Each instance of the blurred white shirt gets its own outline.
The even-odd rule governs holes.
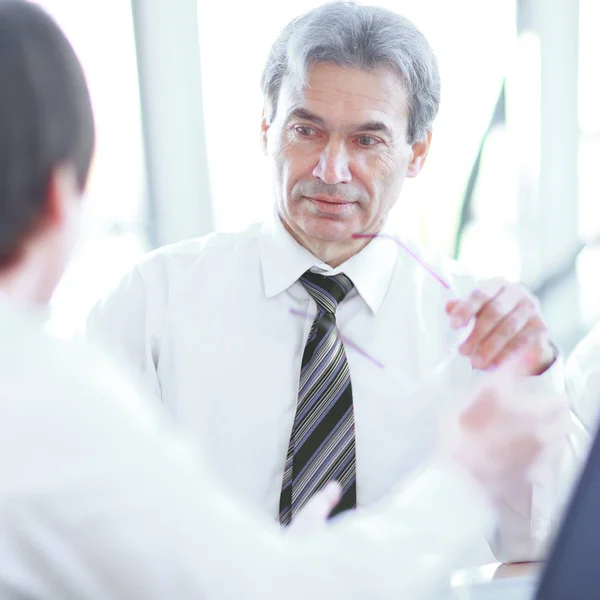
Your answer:
[[[355,416],[358,506],[368,506],[385,498],[395,485],[421,466],[432,453],[448,413],[458,409],[472,374],[468,360],[458,355],[437,377],[431,378],[437,364],[447,361],[453,337],[443,305],[452,296],[426,269],[391,240],[377,239],[337,269],[331,269],[298,244],[287,232],[277,216],[242,233],[222,233],[162,248],[149,254],[91,314],[88,330],[119,346],[151,392],[200,445],[231,491],[276,520],[286,455],[297,402],[298,380],[305,343],[317,306],[297,279],[311,267],[329,274],[344,272],[356,285],[337,309],[337,324],[344,337],[351,378]],[[490,542],[497,557],[505,562],[536,559],[551,526],[555,498],[563,478],[562,464],[531,489],[517,491],[500,518],[500,526]],[[455,263],[445,260],[432,263],[437,272],[462,294],[474,288],[473,279],[458,273]],[[470,560],[485,562],[492,559],[482,531],[480,541],[474,545]],[[562,376],[562,364],[557,364],[539,379],[539,385],[553,386]]]
[[[575,347],[566,364],[566,382],[573,409],[579,420],[581,426],[585,428],[592,437],[597,431],[600,414],[600,323]]]
[[[448,580],[451,569],[491,520],[491,512],[478,486],[450,467],[431,465],[414,477],[409,487],[392,495],[377,511],[365,511],[317,530],[312,536],[284,535],[273,521],[236,505],[221,489],[202,459],[160,419],[128,379],[100,355],[82,345],[64,343],[43,334],[39,323],[0,298],[0,597],[39,600],[119,600],[146,599],[277,600],[395,598],[426,599]]]

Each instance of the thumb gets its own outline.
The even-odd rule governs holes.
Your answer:
[[[341,498],[341,486],[334,481],[329,483],[308,502],[299,512],[294,518],[289,528],[290,533],[295,534],[303,534],[311,531],[325,524],[330,514]]]

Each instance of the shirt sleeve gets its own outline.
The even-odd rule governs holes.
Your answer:
[[[591,435],[595,435],[600,418],[600,325],[597,325],[574,349],[566,364],[566,388],[572,402],[573,412],[580,425]]]
[[[218,480],[194,449],[143,400],[131,384],[98,362],[93,367],[78,357],[71,362],[73,377],[55,379],[65,361],[54,355],[43,363],[48,376],[30,379],[3,411],[3,434],[0,438],[0,468],[4,474],[0,487],[0,589],[30,597],[128,600],[132,598],[157,599],[303,599],[424,598],[446,582],[453,567],[491,521],[491,510],[478,486],[452,466],[431,464],[392,495],[386,504],[342,518],[306,537],[284,535],[275,523],[241,505],[221,490]]]
[[[490,540],[490,547],[498,560],[505,563],[543,560],[557,529],[577,477],[583,465],[590,442],[589,432],[582,425],[577,409],[577,398],[569,393],[570,411],[570,432],[561,447],[552,448],[540,461],[532,473],[530,484],[518,489],[513,489],[498,508],[498,526]],[[530,387],[542,393],[562,393],[565,388],[565,371],[563,358],[559,356],[553,365],[542,375],[530,378]]]

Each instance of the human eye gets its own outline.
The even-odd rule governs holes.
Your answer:
[[[304,125],[299,125],[294,128],[294,129],[297,134],[301,137],[312,137],[316,135],[316,130],[308,126]]]
[[[365,135],[361,135],[356,138],[357,143],[361,146],[365,147],[369,147],[374,146],[381,143],[379,139],[372,136]]]

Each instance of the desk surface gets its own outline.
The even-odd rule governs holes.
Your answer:
[[[519,563],[507,565],[496,563],[461,570],[454,573],[452,580],[452,585],[479,585],[491,582],[500,579],[507,579],[529,575],[535,575],[541,567],[541,563],[533,563]]]
[[[540,563],[526,563],[507,565],[496,563],[465,569],[455,572],[451,579],[451,591],[448,598],[452,600],[530,600],[534,597],[536,585],[534,576],[540,571]]]

